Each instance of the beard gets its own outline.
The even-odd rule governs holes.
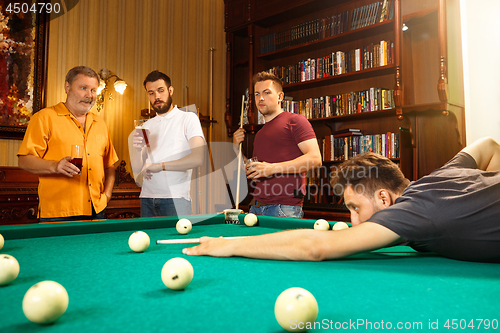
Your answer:
[[[170,108],[172,104],[172,99],[170,95],[169,95],[166,101],[164,101],[157,99],[152,106],[155,112],[159,114],[164,114],[169,111]],[[157,106],[156,104],[157,102],[161,102],[162,104]]]

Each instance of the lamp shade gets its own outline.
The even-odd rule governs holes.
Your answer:
[[[123,94],[126,89],[127,85],[124,81],[119,79],[115,81],[114,86],[115,91],[120,92],[118,93]]]
[[[103,80],[99,80],[99,86],[96,92],[97,95],[100,95],[103,90],[106,86],[106,84]]]

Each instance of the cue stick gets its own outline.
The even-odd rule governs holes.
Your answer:
[[[190,239],[179,239],[161,240],[157,240],[156,243],[157,245],[174,244],[179,244],[196,243],[200,243],[200,238],[192,238]],[[220,237],[218,238],[229,239],[239,239],[249,237],[247,236],[246,236],[226,237]]]
[[[241,168],[242,150],[242,142],[240,142],[239,146],[238,161],[237,182],[236,195],[236,199],[235,208],[239,210],[239,203],[240,183]],[[243,126],[243,119],[244,107],[245,97],[243,94],[242,98],[242,102],[240,120],[240,128],[244,127]]]
[[[213,53],[216,49],[212,47],[209,49],[210,53],[210,85],[209,106],[209,122],[210,120],[209,127],[209,143],[212,142],[213,128],[213,121],[212,123],[213,117]],[[209,147],[209,153],[210,151],[210,145]],[[212,164],[212,169],[213,167],[213,162]]]
[[[209,104],[209,116],[208,139],[208,150],[211,168],[211,172],[215,172],[214,164],[213,159],[211,147],[212,138],[213,134],[213,83],[214,59],[213,54],[215,50],[214,46],[209,49],[210,55],[210,74],[209,83],[210,87]],[[205,214],[209,214],[214,212],[208,211],[212,205],[213,199],[211,195],[207,195],[207,208]],[[206,178],[207,188],[207,192],[208,194],[208,189],[212,189],[212,176]]]

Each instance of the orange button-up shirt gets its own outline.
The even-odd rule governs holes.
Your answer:
[[[108,129],[103,119],[91,112],[87,113],[85,132],[79,121],[69,112],[64,103],[60,103],[52,107],[43,109],[32,116],[17,155],[26,155],[30,154],[46,160],[58,161],[67,156],[71,156],[71,145],[76,144],[84,146],[83,166],[80,174],[69,177],[62,175],[40,175],[38,192],[39,200],[39,217],[44,218],[92,215],[92,203],[97,214],[107,206],[107,199],[104,191],[105,169],[112,166],[118,159],[109,134]]]

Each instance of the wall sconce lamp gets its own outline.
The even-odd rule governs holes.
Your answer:
[[[97,95],[96,106],[97,104],[97,111],[100,112],[104,108],[104,104],[105,94],[108,90],[108,86],[111,82],[110,83],[111,79],[115,79],[113,86],[115,91],[121,94],[123,94],[127,86],[126,82],[121,79],[115,74],[105,68],[104,68],[99,71],[100,83],[96,93]],[[109,100],[113,100],[112,94],[109,92]]]

